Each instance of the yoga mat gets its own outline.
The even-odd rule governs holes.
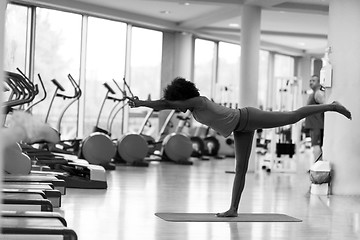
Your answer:
[[[302,220],[284,214],[268,213],[239,213],[237,217],[218,217],[213,213],[155,213],[156,216],[166,221],[177,222],[302,222]]]

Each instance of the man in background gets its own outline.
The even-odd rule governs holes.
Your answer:
[[[309,130],[313,151],[314,157],[314,161],[322,160],[322,148],[323,144],[324,126],[324,113],[321,113],[310,116],[305,119],[305,128]],[[321,104],[325,103],[325,89],[320,83],[320,79],[318,75],[313,75],[310,80],[309,86],[313,91],[309,96],[307,103],[307,105]]]

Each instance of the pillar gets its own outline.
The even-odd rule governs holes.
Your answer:
[[[178,76],[183,77],[188,80],[193,80],[193,72],[194,46],[194,42],[192,34],[185,33],[181,32],[172,33],[164,32],[163,37],[163,48],[162,61],[161,84],[161,90],[172,81],[171,80]]]
[[[180,32],[163,32],[163,49],[162,56],[161,79],[161,87],[162,91],[175,77],[182,77],[188,80],[193,80],[193,72],[194,50],[194,42],[193,35],[188,33]],[[162,111],[159,117],[159,126],[162,126],[168,113],[167,111]],[[176,125],[178,121],[174,121],[174,125]]]
[[[241,17],[241,63],[240,70],[241,68],[240,81],[240,91],[239,95],[240,97],[239,102],[241,107],[247,106],[258,107],[258,99],[257,95],[258,89],[259,56],[260,46],[260,30],[261,12],[261,8],[257,6],[247,5],[245,4],[243,7]]]
[[[330,113],[325,113],[325,125],[323,155],[325,160],[330,161],[334,173],[332,181],[332,193],[336,195],[360,195],[360,163],[359,159],[360,153],[360,96],[359,92],[360,86],[360,70],[359,66],[360,46],[360,33],[359,29],[360,19],[360,1],[356,0],[347,0],[343,1],[331,0],[329,7],[329,20],[328,43],[331,48],[331,52],[329,56],[333,69],[333,75],[332,86],[329,90],[329,101],[338,100],[348,108],[352,112],[353,120],[349,121],[344,117],[338,114]]]
[[[258,88],[259,66],[260,37],[261,12],[261,8],[258,6],[244,4],[242,9],[241,18],[241,56],[239,97],[239,106],[242,107],[252,106],[253,107],[258,107]],[[254,138],[252,152],[249,163],[249,167],[248,171],[251,172],[255,171],[255,136]]]
[[[192,81],[193,79],[193,70],[194,48],[194,42],[193,35],[188,33],[180,32],[182,33],[176,33],[175,38],[175,62],[174,75],[176,76],[180,76]]]

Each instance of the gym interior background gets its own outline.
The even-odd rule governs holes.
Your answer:
[[[50,96],[54,90],[52,79],[56,79],[65,89],[64,95],[72,95],[73,88],[67,77],[70,73],[82,90],[82,97],[68,109],[62,120],[61,137],[65,139],[83,139],[91,133],[95,125],[111,132],[111,137],[116,139],[130,132],[138,132],[147,110],[123,108],[109,126],[109,115],[113,106],[109,100],[99,115],[99,109],[108,89],[102,86],[106,82],[114,88],[116,98],[123,97],[114,84],[114,80],[123,87],[123,78],[129,83],[132,92],[140,98],[159,99],[162,95],[161,89],[174,77],[181,76],[194,81],[202,94],[221,104],[233,107],[256,106],[268,110],[293,110],[305,104],[308,94],[308,80],[312,74],[320,74],[326,60],[332,64],[332,77],[325,82],[328,100],[339,100],[352,111],[353,121],[347,122],[339,116],[327,114],[325,120],[324,151],[323,156],[332,166],[331,194],[315,194],[309,192],[310,183],[307,171],[312,161],[301,131],[301,122],[290,128],[296,148],[294,158],[286,156],[275,162],[276,154],[270,151],[271,173],[262,170],[268,159],[260,154],[253,154],[245,192],[240,208],[240,212],[272,212],[285,213],[303,220],[299,223],[170,223],[153,216],[155,212],[213,212],[226,210],[233,175],[224,172],[233,168],[233,158],[205,161],[195,160],[192,166],[153,162],[147,167],[118,167],[113,171],[107,171],[108,190],[69,189],[63,199],[62,207],[57,210],[64,215],[80,239],[194,239],[358,239],[360,234],[360,189],[358,185],[360,178],[359,102],[360,70],[358,63],[360,35],[358,28],[360,20],[360,3],[356,0],[297,0],[281,1],[277,0],[173,1],[128,0],[124,1],[66,0],[14,0],[1,2],[0,53],[0,66],[4,71],[15,72],[18,67],[33,83],[39,83],[39,73]],[[52,98],[48,97],[31,111],[42,120],[48,115],[48,123],[55,127],[66,101],[58,98],[48,110]],[[165,118],[165,114],[155,113],[146,127],[146,134],[156,137]],[[277,131],[262,133],[276,143]],[[190,126],[200,127],[195,121]]]

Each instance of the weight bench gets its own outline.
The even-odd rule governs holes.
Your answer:
[[[57,190],[50,190],[46,191],[40,190],[22,189],[24,190],[18,189],[12,189],[8,188],[10,189],[3,189],[2,192],[5,193],[19,194],[24,193],[35,195],[39,195],[40,196],[44,199],[48,199],[52,204],[54,208],[58,208],[61,207],[61,193]]]
[[[2,212],[2,226],[0,238],[2,239],[33,240],[45,239],[48,240],[56,239],[73,240],[78,240],[77,235],[75,231],[67,227],[66,221],[57,213],[42,213],[26,212],[22,213],[10,212]]]
[[[27,193],[9,193],[3,192],[2,197],[2,202],[3,204],[2,208],[6,210],[27,211],[37,211],[52,212],[53,210],[53,206],[50,201],[42,196],[37,194]]]
[[[53,207],[60,207],[61,205],[61,195],[60,191],[56,190],[53,189],[53,185],[52,184],[40,183],[15,183],[3,182],[3,190],[7,190],[23,192],[30,191],[42,191],[45,195],[47,199],[53,203]]]
[[[64,180],[56,178],[55,176],[51,176],[43,175],[44,176],[31,174],[29,175],[6,175],[4,176],[4,180],[5,182],[18,183],[32,183],[36,182],[41,183],[49,183],[53,184],[54,188],[55,189],[60,191],[62,195],[66,195],[66,184]]]

